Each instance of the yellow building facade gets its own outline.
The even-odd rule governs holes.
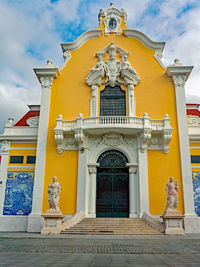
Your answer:
[[[118,217],[141,218],[147,216],[157,219],[162,215],[166,205],[165,186],[171,176],[179,183],[179,200],[178,209],[185,217],[185,232],[199,232],[199,220],[195,211],[193,193],[193,184],[190,159],[190,146],[197,147],[196,143],[189,145],[184,85],[192,69],[192,66],[184,66],[176,59],[171,66],[166,68],[162,62],[163,42],[154,42],[141,32],[127,28],[126,23],[127,17],[124,9],[119,10],[113,4],[106,10],[100,10],[99,17],[99,27],[83,34],[73,43],[61,43],[65,64],[60,70],[49,61],[44,67],[34,69],[42,88],[42,92],[40,108],[31,106],[31,112],[27,118],[28,124],[19,123],[14,125],[13,121],[9,120],[1,137],[2,145],[2,155],[1,174],[2,180],[0,206],[2,230],[12,229],[11,217],[21,224],[17,231],[41,232],[41,216],[48,208],[48,197],[47,190],[53,176],[57,177],[62,189],[60,197],[60,209],[67,218],[82,212],[86,218],[105,217]],[[197,154],[196,150],[191,149],[192,156]]]

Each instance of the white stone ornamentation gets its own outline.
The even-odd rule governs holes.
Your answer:
[[[102,139],[101,143],[103,142],[105,144],[109,146],[113,146],[114,147],[119,145],[123,143],[124,143],[123,138],[123,136],[121,134],[112,132],[111,133],[107,133],[103,135],[103,139]]]
[[[35,116],[37,117],[30,117],[30,118],[26,120],[26,124],[27,123],[29,127],[38,127],[39,123],[39,116]]]
[[[190,126],[195,127],[199,127],[200,125],[200,118],[198,116],[188,115],[187,117],[187,121],[189,128]]]
[[[118,35],[120,35],[120,30],[121,20],[121,16],[122,18],[123,16],[125,23],[127,19],[127,15],[124,9],[118,10],[113,3],[111,3],[109,8],[106,10],[101,9],[98,16],[99,20],[100,23],[103,16],[104,18],[105,32],[105,36],[108,36],[108,33],[115,33]]]
[[[103,84],[107,85],[108,84],[112,87],[118,85],[125,84],[128,88],[128,100],[129,116],[135,116],[135,108],[134,89],[134,85],[137,85],[140,79],[136,72],[127,60],[128,56],[128,53],[119,47],[112,43],[101,51],[97,53],[98,61],[95,66],[91,69],[86,81],[89,86],[91,86],[92,96],[90,100],[91,101],[90,112],[91,117],[97,116],[98,91],[98,86]],[[109,55],[109,59],[104,62],[103,59],[107,51]],[[121,61],[115,58],[118,51],[122,59]]]
[[[3,142],[2,140],[2,145],[1,149],[2,155],[8,155],[9,154],[10,146],[10,142],[6,140],[4,140]]]
[[[107,84],[107,83],[112,87],[116,85],[124,84],[127,85],[131,84],[136,85],[140,80],[136,72],[127,60],[128,53],[122,49],[118,47],[113,43],[110,44],[110,45],[106,47],[101,51],[96,54],[98,58],[98,62],[97,63],[90,71],[90,73],[87,78],[86,81],[88,85],[96,85]],[[107,51],[109,54],[109,59],[104,62],[103,58],[105,55]],[[121,57],[122,57],[122,63],[121,61],[116,59],[116,53],[119,52]],[[104,81],[103,79],[105,76],[106,80]],[[120,77],[124,79],[120,81]]]
[[[49,88],[50,89],[54,78],[51,76],[43,76],[45,77],[41,77],[40,80],[42,89],[47,88]]]

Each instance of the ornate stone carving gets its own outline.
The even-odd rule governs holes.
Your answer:
[[[156,59],[163,69],[166,69],[166,67],[163,63],[162,60],[163,54],[161,50],[159,49],[155,51],[154,58]]]
[[[42,89],[49,88],[51,87],[53,81],[53,77],[51,76],[42,76],[40,79]]]
[[[199,127],[200,125],[200,118],[198,116],[188,115],[187,118],[188,126],[194,126],[192,127],[196,126]]]
[[[70,52],[69,51],[66,51],[63,53],[64,63],[65,64],[69,63],[68,62],[72,57]]]
[[[57,177],[53,177],[53,181],[48,187],[48,200],[50,209],[56,210],[60,210],[59,205],[59,201],[61,189],[61,187],[58,181],[57,182]]]
[[[162,138],[163,136],[163,151],[164,153],[168,153],[169,151],[169,144],[172,138],[172,133],[171,135],[172,130],[168,129],[166,130],[164,130],[163,133]]]
[[[111,133],[107,133],[103,135],[103,139],[102,142],[107,145],[110,146],[117,146],[121,144],[122,143],[124,143],[123,138],[123,136],[121,134],[112,132]]]
[[[136,72],[131,66],[129,62],[127,61],[127,57],[128,53],[122,49],[118,47],[113,43],[110,44],[110,45],[106,47],[101,51],[97,53],[98,59],[98,61],[96,65],[91,70],[86,80],[88,85],[93,85],[108,84],[112,87],[116,85],[125,84],[127,85],[132,84],[136,85],[140,80]],[[110,53],[109,54],[109,59],[105,61],[105,64],[103,61],[103,56],[104,58],[106,52]],[[122,58],[122,63],[121,61],[116,59],[116,53],[119,52]],[[106,77],[105,81],[104,82],[103,78]],[[120,77],[124,79],[120,81]]]
[[[173,75],[172,78],[175,86],[184,86],[186,79],[186,75]]]
[[[39,123],[39,117],[38,116],[36,117],[30,117],[30,118],[26,120],[26,123],[29,125],[27,126],[34,127],[38,127]]]
[[[74,135],[74,137],[79,147],[79,149],[83,148],[84,137],[85,137],[82,129],[76,129]]]
[[[143,152],[148,149],[148,146],[151,140],[151,130],[149,129],[144,129],[142,134],[141,135],[140,140],[141,144],[140,149],[141,147],[141,152]]]
[[[98,166],[88,166],[89,174],[96,174],[97,169],[95,168]]]
[[[115,86],[118,81],[119,83],[120,68],[121,64],[119,60],[116,60],[116,46],[112,43],[108,48],[109,55],[109,59],[107,61],[106,59],[105,65],[106,79],[105,83],[109,83],[111,87]]]
[[[132,84],[137,85],[137,84],[140,80],[136,72],[131,66],[129,62],[127,60],[127,55],[123,55],[122,59],[121,70],[121,77],[125,78],[124,79],[124,81],[126,85],[128,84]]]
[[[98,16],[99,20],[100,23],[103,16],[104,18],[105,30],[105,34],[107,37],[108,33],[112,33],[114,32],[118,34],[116,35],[120,35],[120,30],[121,18],[119,17],[123,17],[125,22],[126,22],[127,18],[127,15],[124,9],[118,10],[113,3],[110,4],[110,8],[106,10],[101,9]]]
[[[10,142],[5,140],[3,141],[2,142],[2,148],[1,146],[2,155],[5,154],[3,155],[9,154],[10,144]]]

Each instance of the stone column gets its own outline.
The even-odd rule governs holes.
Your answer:
[[[99,166],[98,162],[93,164],[88,164],[89,176],[89,202],[88,217],[93,218],[97,217],[96,216],[96,171],[98,170],[95,168]]]
[[[57,67],[53,66],[51,61],[48,61],[46,65],[42,68],[34,69],[35,72],[41,84],[42,92],[41,97],[40,114],[38,131],[37,148],[36,158],[35,173],[33,193],[32,212],[28,218],[28,223],[27,232],[41,232],[41,217],[43,194],[43,190],[45,170],[46,148],[48,125],[49,114],[50,102],[51,88],[53,79],[59,75],[59,71],[58,71]]]
[[[137,170],[137,165],[129,163],[128,162],[127,167],[129,167],[129,218],[136,218],[140,215],[138,213],[139,209],[138,204],[139,204],[138,193],[138,180],[136,176]]]
[[[188,130],[186,109],[185,96],[185,82],[191,71],[193,67],[188,66],[184,66],[176,59],[172,67],[168,67],[167,72],[168,76],[172,77],[174,84],[176,99],[176,106],[178,125],[179,140],[180,148],[181,167],[182,177],[183,191],[185,214],[185,229],[187,233],[197,232],[198,227],[200,233],[200,226],[196,215],[194,209],[194,203],[193,190],[192,177],[190,155]]]
[[[142,217],[144,212],[149,213],[149,196],[148,177],[148,167],[147,154],[147,150],[139,149],[138,148],[138,152],[139,170],[138,168],[139,174],[138,173],[139,179],[139,193],[140,217]]]
[[[96,85],[92,85],[91,90],[92,88],[92,96],[90,100],[91,101],[90,106],[90,117],[96,117],[97,115],[97,109],[98,103],[97,105],[98,99],[98,86]]]
[[[128,84],[128,113],[130,117],[136,116],[135,115],[135,105],[134,90],[134,85],[132,84]]]
[[[86,189],[87,166],[87,156],[88,152],[87,149],[83,148],[78,151],[78,172],[77,191],[77,200],[76,213],[83,212],[85,213],[85,205]]]
[[[10,142],[5,140],[5,141],[2,142],[2,146],[1,149],[2,153],[0,169],[0,183],[1,181],[0,188],[0,215],[4,214],[3,213],[3,210],[5,195],[6,186],[7,176],[8,160],[9,156]]]

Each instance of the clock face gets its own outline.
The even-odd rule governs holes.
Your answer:
[[[117,25],[117,22],[115,18],[111,18],[109,21],[109,28],[111,29],[115,29]]]

